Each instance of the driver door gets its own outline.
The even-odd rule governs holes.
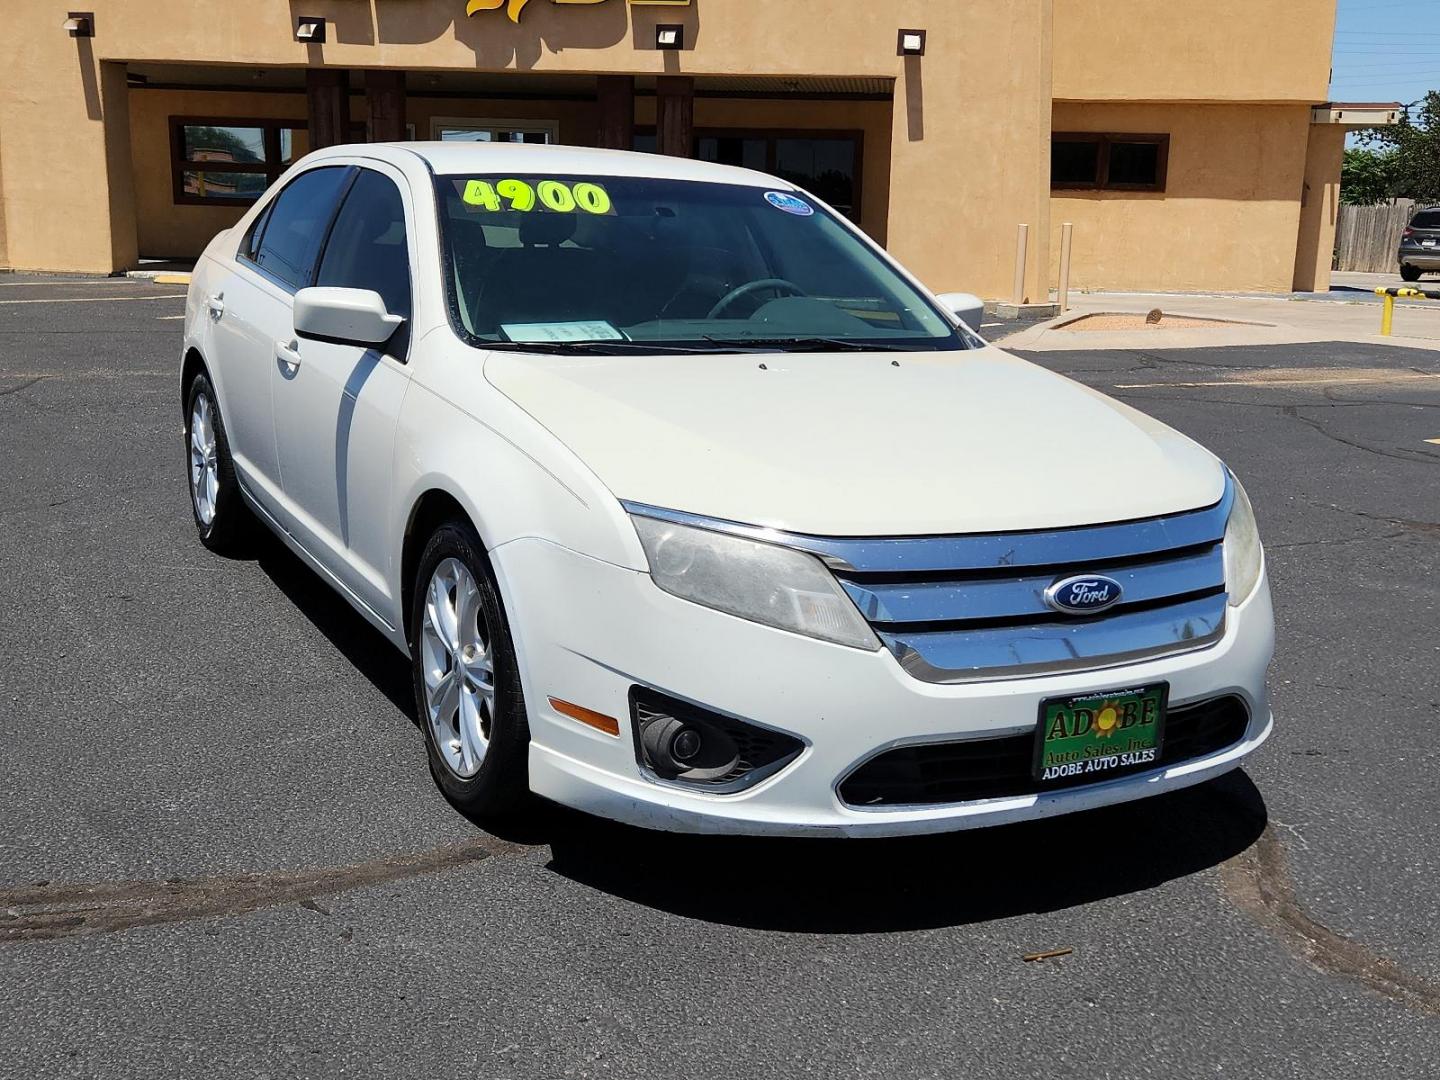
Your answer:
[[[389,342],[373,347],[298,337],[290,323],[288,338],[276,342],[277,358],[272,377],[276,441],[289,526],[298,540],[372,610],[383,614],[393,608],[384,572],[393,450],[399,411],[409,380],[406,365],[412,309],[411,229],[403,177],[366,166],[356,169],[318,258],[310,285],[370,289],[380,294],[390,312],[406,319]]]

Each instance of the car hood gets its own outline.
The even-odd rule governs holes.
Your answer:
[[[1223,495],[1223,469],[1212,455],[1187,438],[1148,416],[1063,377],[990,347],[961,352],[780,354],[582,357],[494,352],[485,360],[486,379],[580,457],[619,499],[808,534],[836,536],[916,535],[1056,528],[1155,516],[1212,505]]]

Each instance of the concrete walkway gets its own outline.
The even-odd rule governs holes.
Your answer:
[[[1011,349],[1036,350],[1168,348],[1344,341],[1417,347],[1440,348],[1440,301],[1402,301],[1397,304],[1392,337],[1380,337],[1380,308],[1371,285],[1344,281],[1353,290],[1300,296],[1281,296],[1127,293],[1072,294],[1070,310],[1058,318],[1035,324],[1015,324],[989,330],[995,343]],[[1165,315],[1225,321],[1226,325],[1200,329],[1088,330],[1075,328],[1075,319],[1088,314],[1147,312],[1158,307]],[[1348,278],[1375,278],[1380,284],[1389,284],[1389,275],[1343,275]],[[1434,287],[1427,279],[1420,286]]]

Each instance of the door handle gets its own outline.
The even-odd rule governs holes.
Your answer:
[[[299,352],[298,340],[292,340],[289,344],[277,341],[275,347],[276,357],[289,368],[292,373],[300,366],[302,358]]]
[[[223,301],[223,293],[216,293],[207,297],[207,305],[211,316],[217,319],[222,316],[225,308]]]

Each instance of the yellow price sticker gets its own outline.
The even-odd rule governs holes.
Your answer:
[[[573,183],[556,179],[543,179],[534,182],[519,178],[475,179],[457,182],[463,202],[468,206],[492,213],[507,211],[526,212],[576,213],[581,212],[597,215],[608,215],[614,212],[613,200],[601,184],[589,181]]]

